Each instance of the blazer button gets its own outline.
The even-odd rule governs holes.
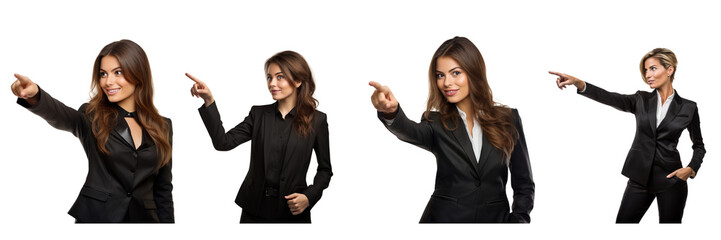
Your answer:
[[[133,152],[133,157],[136,158],[138,157],[138,154],[135,152]]]
[[[132,168],[130,169],[131,173],[135,173],[136,169],[134,168]]]
[[[476,181],[475,184],[476,187],[478,187],[482,184],[481,183],[480,181]]]
[[[129,197],[132,195],[129,191],[127,194],[128,198]]]

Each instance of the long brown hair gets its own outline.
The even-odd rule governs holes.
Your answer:
[[[159,166],[164,166],[171,157],[171,147],[169,141],[169,127],[167,123],[159,114],[153,103],[153,88],[151,72],[148,59],[144,51],[139,45],[132,41],[125,39],[108,44],[101,50],[96,59],[93,68],[91,89],[93,93],[85,113],[92,117],[93,133],[96,139],[99,150],[105,154],[109,154],[106,145],[109,136],[117,120],[117,105],[109,101],[100,84],[100,69],[102,57],[113,56],[117,58],[123,71],[126,81],[135,85],[134,97],[139,125],[144,128],[156,145],[161,160]]]
[[[512,112],[510,108],[494,102],[491,89],[487,81],[485,63],[479,50],[471,41],[463,37],[455,37],[444,42],[433,55],[429,70],[429,95],[425,117],[429,120],[429,113],[435,109],[441,113],[441,122],[446,130],[455,130],[458,126],[459,114],[454,104],[447,101],[442,92],[437,86],[436,80],[437,62],[440,57],[450,57],[460,64],[461,68],[467,72],[469,85],[469,97],[471,101],[472,112],[475,119],[479,122],[484,135],[492,145],[503,152],[505,158],[509,158],[513,150],[515,143],[518,138],[518,132],[512,122]]]
[[[290,80],[302,84],[296,89],[297,96],[296,101],[296,115],[293,124],[297,134],[303,137],[307,136],[313,131],[311,122],[318,102],[313,96],[315,89],[315,85],[309,65],[301,55],[293,51],[284,51],[276,54],[269,58],[265,63],[265,70],[267,73],[271,64],[275,63],[281,68],[282,72],[290,76]]]

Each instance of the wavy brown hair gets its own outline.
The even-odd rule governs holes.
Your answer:
[[[108,44],[101,50],[96,59],[93,68],[91,89],[93,93],[85,113],[92,117],[93,132],[99,150],[106,155],[110,154],[106,146],[109,135],[113,130],[117,120],[117,104],[109,101],[100,84],[101,59],[106,56],[113,56],[118,59],[126,81],[135,85],[134,97],[139,125],[144,128],[150,137],[155,143],[161,160],[159,166],[164,166],[170,160],[172,151],[169,141],[169,125],[159,114],[153,103],[153,88],[151,72],[148,59],[145,52],[139,45],[132,41],[125,39]]]
[[[315,89],[315,85],[309,65],[301,55],[293,51],[284,51],[276,54],[269,58],[265,63],[265,72],[267,73],[271,64],[275,63],[279,66],[282,72],[290,76],[290,80],[302,84],[296,90],[297,96],[296,101],[296,116],[293,123],[296,133],[302,137],[308,136],[313,131],[311,122],[313,118],[314,112],[319,102],[313,96]]]
[[[518,132],[512,122],[512,112],[510,108],[494,102],[492,92],[487,80],[485,63],[479,50],[471,41],[464,37],[455,37],[444,42],[433,55],[429,70],[429,95],[425,117],[429,120],[429,114],[433,109],[441,112],[441,122],[446,130],[455,130],[458,126],[460,116],[454,104],[447,101],[442,92],[437,86],[436,82],[437,62],[440,57],[450,57],[460,64],[461,68],[467,72],[469,85],[469,97],[471,101],[472,112],[476,120],[480,123],[483,133],[492,145],[503,152],[504,158],[509,159],[518,138]]]

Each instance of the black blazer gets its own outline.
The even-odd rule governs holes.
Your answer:
[[[200,106],[199,112],[216,150],[228,151],[251,139],[251,157],[249,170],[240,188],[235,201],[240,207],[254,215],[265,217],[263,213],[258,211],[265,194],[265,157],[270,149],[263,147],[275,140],[268,137],[271,133],[273,120],[276,109],[275,104],[259,106],[253,106],[245,120],[226,133],[224,128],[215,102],[208,107]],[[320,200],[323,190],[327,188],[333,174],[330,161],[328,127],[326,114],[316,110],[312,121],[313,131],[305,138],[299,136],[293,126],[288,140],[286,152],[281,171],[279,193],[280,197],[295,193],[304,193],[309,200],[309,207],[303,212],[309,212],[314,205]],[[308,186],[306,182],[306,178],[313,150],[315,150],[318,165],[316,174],[312,185]],[[288,208],[287,217],[292,216]]]
[[[39,99],[36,105],[31,106],[23,99],[18,99],[18,103],[45,120],[54,128],[70,132],[80,140],[88,159],[88,175],[78,197],[68,213],[79,222],[174,222],[174,210],[172,194],[172,161],[160,168],[155,145],[143,128],[143,144],[136,151],[134,147],[127,123],[123,120],[125,111],[118,107],[119,112],[114,131],[110,134],[106,147],[111,154],[106,155],[99,151],[92,129],[91,117],[84,113],[88,103],[82,105],[77,111],[68,107],[40,89],[37,95]],[[172,145],[172,125],[170,119],[165,118],[170,128],[170,139]]]
[[[654,161],[667,172],[658,174],[668,174],[682,167],[680,156],[676,147],[683,129],[688,129],[692,143],[693,155],[689,165],[697,174],[706,151],[702,140],[698,110],[695,102],[683,98],[676,92],[666,115],[660,124],[656,128],[656,111],[658,99],[656,89],[652,92],[639,91],[631,95],[625,95],[609,92],[587,82],[585,92],[578,91],[578,93],[599,102],[613,107],[619,110],[635,114],[636,122],[636,134],[631,148],[624,163],[622,174],[632,180],[646,187]]]
[[[467,131],[465,126],[457,126],[454,131],[446,130],[442,125],[440,112],[431,112],[428,120],[424,116],[419,124],[409,120],[399,106],[398,114],[388,127],[379,111],[378,116],[387,128],[401,140],[420,147],[433,153],[436,157],[437,167],[435,190],[431,197],[421,218],[421,222],[530,222],[530,213],[533,207],[535,187],[532,177],[531,167],[520,117],[516,109],[513,110],[514,125],[520,134],[509,161],[502,158],[502,151],[492,146],[484,133],[480,159],[477,163]],[[506,186],[509,168],[511,173],[511,185],[514,191],[513,211],[511,214],[506,193]]]

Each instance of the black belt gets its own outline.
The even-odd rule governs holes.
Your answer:
[[[279,189],[274,187],[266,187],[265,190],[265,196],[268,197],[275,197],[279,196]]]

